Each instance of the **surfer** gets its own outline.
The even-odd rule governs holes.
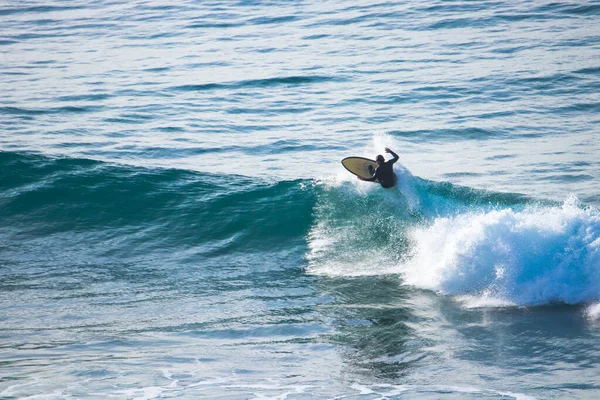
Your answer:
[[[363,178],[358,176],[359,179],[365,181],[378,181],[382,187],[386,188],[390,188],[394,186],[396,181],[396,176],[393,171],[393,165],[400,157],[390,149],[386,147],[385,150],[386,153],[390,153],[393,157],[390,161],[385,161],[384,155],[378,155],[376,158],[376,162],[378,166],[375,170],[373,176],[370,178]]]

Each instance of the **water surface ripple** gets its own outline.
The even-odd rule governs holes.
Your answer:
[[[600,2],[338,1],[95,1],[46,2],[6,0],[0,6],[0,256],[0,398],[347,398],[459,398],[464,399],[597,398],[600,348],[600,196],[599,192],[600,64]],[[386,145],[399,152],[398,187],[389,191],[354,180],[338,162],[348,155],[375,157]]]

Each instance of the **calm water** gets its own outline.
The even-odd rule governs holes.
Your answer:
[[[381,399],[594,399],[600,397],[600,139],[600,2],[324,1],[114,2],[3,1],[0,10],[0,398],[66,398]],[[338,162],[350,154],[374,158],[387,145],[399,153],[398,186],[389,190],[357,181]]]

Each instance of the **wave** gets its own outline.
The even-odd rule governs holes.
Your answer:
[[[284,85],[289,86],[293,86],[332,81],[340,78],[335,78],[327,76],[312,75],[310,76],[297,76],[277,77],[261,79],[253,79],[227,83],[190,84],[172,87],[169,89],[175,91],[203,91],[223,89],[261,88]]]
[[[41,109],[30,109],[15,107],[7,106],[9,107],[0,107],[0,114],[13,115],[27,115],[25,116],[34,115],[60,114],[77,113],[81,113],[97,111],[102,107],[98,106],[69,106],[57,107]]]
[[[485,212],[476,211],[445,218],[436,218],[430,226],[413,228],[408,233],[413,246],[413,257],[400,267],[407,284],[451,294],[476,294],[476,302],[469,304],[476,304],[481,298],[498,300],[507,304],[524,305],[535,305],[559,302],[574,304],[598,298],[600,290],[600,214],[597,210],[581,208],[575,198],[570,198],[560,207],[528,207],[521,211],[502,209]]]
[[[68,11],[82,9],[82,6],[29,6],[27,7],[20,7],[4,8],[0,9],[0,14],[5,16],[15,14],[38,13],[47,13],[59,11]]]
[[[164,252],[180,253],[202,258],[237,252],[254,253],[287,245],[308,233],[314,196],[304,181],[269,182],[240,176],[208,174],[174,169],[148,169],[116,165],[85,159],[50,158],[34,154],[0,152],[0,224],[7,243],[19,243],[20,255],[26,250],[41,259],[44,255],[39,246],[47,249],[56,246],[65,250],[80,248],[98,256],[126,258]],[[32,245],[25,250],[21,243]]]
[[[528,198],[517,194],[489,192],[460,187],[444,182],[431,182],[413,176],[401,166],[395,169],[401,183],[398,188],[386,191],[359,183],[324,184],[324,190],[316,205],[316,220],[309,236],[308,271],[317,274],[347,276],[389,274],[397,274],[403,284],[452,296],[469,307],[527,306],[560,303],[574,304],[590,302],[600,299],[600,211],[591,207],[584,207],[573,197],[560,204]]]
[[[17,261],[73,258],[91,260],[96,258],[126,260],[166,256],[173,262],[201,261],[218,257],[227,262],[250,262],[276,256],[302,264],[308,274],[343,276],[394,274],[398,276],[399,283],[452,296],[469,307],[524,306],[558,303],[593,303],[600,301],[600,210],[583,206],[573,197],[560,204],[515,194],[485,191],[421,179],[397,163],[398,186],[388,191],[366,182],[331,179],[321,181],[297,180],[276,182],[240,176],[212,174],[173,169],[150,169],[117,165],[85,159],[51,158],[35,154],[0,152],[0,235],[3,239],[3,259]]]

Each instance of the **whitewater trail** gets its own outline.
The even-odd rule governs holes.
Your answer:
[[[596,302],[600,297],[600,213],[596,208],[582,206],[575,196],[568,197],[562,205],[544,203],[517,195],[497,194],[452,186],[448,183],[430,182],[414,176],[398,162],[394,168],[399,178],[399,185],[391,190],[381,190],[378,185],[345,179],[322,182],[315,210],[315,220],[308,238],[308,272],[336,276],[398,274],[402,284],[453,296],[467,307],[531,306],[558,303],[574,304]],[[590,315],[598,314],[595,309],[590,308]]]
[[[559,302],[574,304],[598,299],[600,291],[600,214],[594,209],[580,207],[576,198],[570,198],[560,207],[543,208],[533,207],[518,211],[507,209],[470,213],[435,219],[429,227],[415,227],[408,232],[414,246],[412,259],[399,266],[406,284],[450,294],[476,293],[481,296],[516,305],[537,305]]]

